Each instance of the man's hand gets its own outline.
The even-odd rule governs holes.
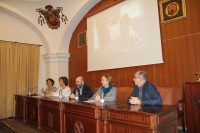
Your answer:
[[[131,111],[140,111],[141,109],[141,105],[131,105],[130,108]]]
[[[130,101],[131,104],[137,104],[135,105],[140,104],[141,104],[141,100],[137,97],[130,97],[129,101]]]

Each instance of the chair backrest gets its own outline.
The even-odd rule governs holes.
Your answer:
[[[165,105],[176,105],[178,100],[182,100],[183,98],[183,87],[181,86],[168,86],[166,87],[157,87],[157,89],[161,96],[162,100],[162,104]],[[117,89],[117,101],[120,102],[127,102],[127,100],[132,93],[133,91],[133,87],[116,87]],[[93,90],[94,93],[96,93],[99,88],[100,87],[95,87]]]
[[[161,96],[162,100],[162,104],[165,105],[176,105],[178,100],[182,100],[183,98],[183,87],[181,86],[168,86],[166,87],[157,87],[157,89]]]
[[[117,94],[116,98],[118,102],[127,102],[127,100],[132,93],[133,89],[133,87],[116,87],[117,89]],[[98,91],[99,87],[95,87],[97,88],[94,88],[93,92],[96,93]]]
[[[71,93],[73,93],[73,92],[75,88],[76,87],[73,87],[69,86],[71,90]]]
[[[133,87],[116,87],[117,89],[117,97],[116,97],[118,102],[127,102],[128,97],[129,98],[133,91]]]

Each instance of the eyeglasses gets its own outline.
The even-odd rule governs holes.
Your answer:
[[[134,77],[134,79],[139,78],[141,77]]]

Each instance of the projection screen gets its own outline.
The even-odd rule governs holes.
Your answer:
[[[157,0],[127,0],[120,3],[99,13],[87,18],[87,42],[88,62],[87,67],[88,71],[92,71],[110,69],[137,66],[163,63],[160,32],[158,5]]]

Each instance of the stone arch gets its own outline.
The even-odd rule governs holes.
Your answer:
[[[60,44],[59,51],[60,53],[64,53],[69,50],[69,46],[72,35],[75,29],[79,23],[82,19],[85,14],[93,7],[99,2],[101,1],[99,0],[92,1],[90,0],[85,0],[85,1],[81,3],[80,7],[74,10],[74,13],[71,18],[72,18],[72,19],[69,24],[66,28],[65,33],[64,33]]]

